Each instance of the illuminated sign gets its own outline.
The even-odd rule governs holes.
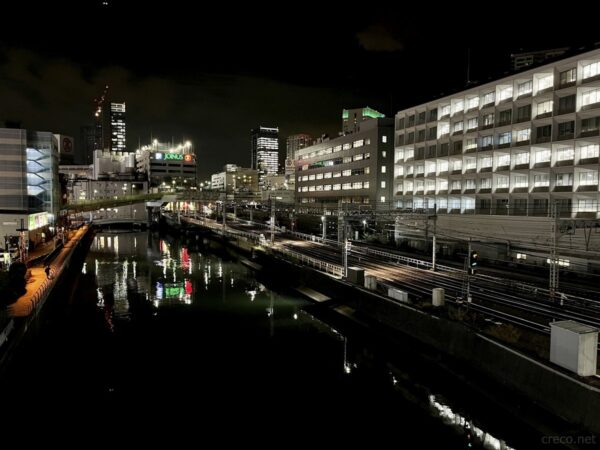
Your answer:
[[[191,154],[188,154],[184,155],[184,160],[187,162],[192,162],[193,160],[193,156]]]
[[[48,212],[43,212],[29,215],[28,220],[28,229],[29,231],[37,229],[42,227],[48,224]]]
[[[154,159],[159,160],[173,160],[180,161],[184,160],[184,155],[175,153],[155,153],[154,155]],[[192,155],[188,155],[185,155],[185,161],[191,161],[192,159],[191,160]],[[191,158],[189,159],[188,160],[188,156]]]

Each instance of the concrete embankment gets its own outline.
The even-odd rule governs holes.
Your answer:
[[[539,406],[573,424],[594,432],[600,432],[600,390],[574,375],[566,374],[559,368],[527,356],[479,333],[465,324],[425,312],[409,305],[396,302],[388,298],[309,268],[301,268],[282,259],[267,255],[259,261],[264,271],[269,274],[269,278],[293,280],[295,285],[313,286],[320,293],[351,306],[364,316],[401,332],[431,347],[468,368],[470,376],[485,376],[527,397]]]

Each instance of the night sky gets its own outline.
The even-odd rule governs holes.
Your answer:
[[[595,14],[586,14],[583,4],[569,13],[548,5],[533,7],[485,4],[471,8],[464,3],[440,7],[431,2],[405,10],[405,2],[340,3],[334,6],[307,2],[280,2],[272,4],[218,2],[208,7],[205,2],[172,2],[102,2],[44,2],[44,6],[4,5],[0,41],[0,123],[17,120],[25,128],[65,133],[79,139],[79,127],[91,121],[94,99],[108,83],[113,101],[127,101],[128,125],[127,143],[129,151],[150,140],[150,134],[163,140],[193,140],[203,176],[219,170],[224,163],[250,164],[250,129],[259,125],[280,127],[280,154],[285,153],[285,136],[299,132],[336,135],[341,127],[341,109],[368,105],[388,115],[398,110],[466,87],[467,48],[471,49],[471,79],[481,81],[502,76],[510,67],[510,53],[565,46],[578,48],[600,42]]]

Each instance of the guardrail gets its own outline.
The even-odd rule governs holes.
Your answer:
[[[362,245],[358,251],[354,246],[351,250],[351,253],[360,254],[375,255],[394,260],[399,263],[403,263],[409,266],[426,269],[432,269],[433,267],[431,262],[414,258],[408,257],[393,253],[373,249]],[[437,264],[435,269],[441,272],[458,273],[464,274],[464,271],[453,267]]]
[[[289,231],[286,233],[304,240],[316,242],[333,245],[338,246],[339,244],[337,240],[329,239],[324,239],[321,237],[316,235],[303,233],[294,231],[295,232]]]
[[[344,272],[343,267],[333,264],[326,262],[320,260],[289,249],[284,247],[270,247],[276,252],[284,254],[289,257],[293,258],[302,264],[310,266],[315,268],[326,273],[329,273],[335,276],[342,277]]]
[[[268,245],[273,252],[283,254],[294,259],[301,264],[308,265],[326,273],[331,274],[335,276],[342,277],[344,272],[342,267],[337,265],[326,262],[283,247]],[[227,236],[244,237],[254,241],[260,241],[260,235],[264,233],[242,231],[232,228],[223,227],[223,225],[211,219],[201,219],[186,217],[184,219],[190,223],[202,226],[218,234]],[[311,236],[300,233],[296,233],[296,235]]]

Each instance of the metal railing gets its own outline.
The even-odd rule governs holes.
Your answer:
[[[283,254],[294,259],[301,264],[310,266],[326,273],[328,273],[341,278],[344,274],[344,270],[342,266],[337,265],[323,261],[289,249],[284,247],[271,247],[273,251]]]
[[[362,246],[358,249],[354,247],[350,250],[354,254],[363,254],[380,256],[389,259],[398,263],[402,263],[406,265],[424,269],[432,269],[433,267],[432,263],[428,261],[404,256],[397,254],[374,249],[364,246]],[[435,269],[439,272],[464,273],[464,271],[453,267],[437,264]]]

